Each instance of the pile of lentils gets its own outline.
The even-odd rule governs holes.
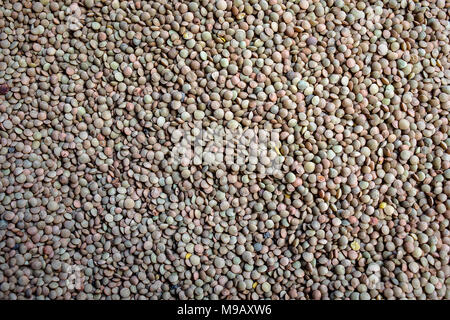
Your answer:
[[[450,137],[449,3],[444,0],[194,0],[190,1],[0,0],[0,299],[354,299],[449,299]],[[280,129],[280,172],[271,176],[244,170],[238,165],[178,163],[171,161],[175,128],[191,129],[195,120],[207,126]]]

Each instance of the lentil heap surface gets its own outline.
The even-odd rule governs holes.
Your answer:
[[[449,299],[449,154],[449,3],[445,1],[254,0],[140,1],[0,0],[0,299],[363,299]],[[262,128],[281,131],[278,153],[282,163],[279,173],[268,175],[243,170],[239,164],[174,163],[170,153],[178,141],[173,128],[191,129],[196,119],[205,127]],[[268,165],[266,157],[256,167]]]

